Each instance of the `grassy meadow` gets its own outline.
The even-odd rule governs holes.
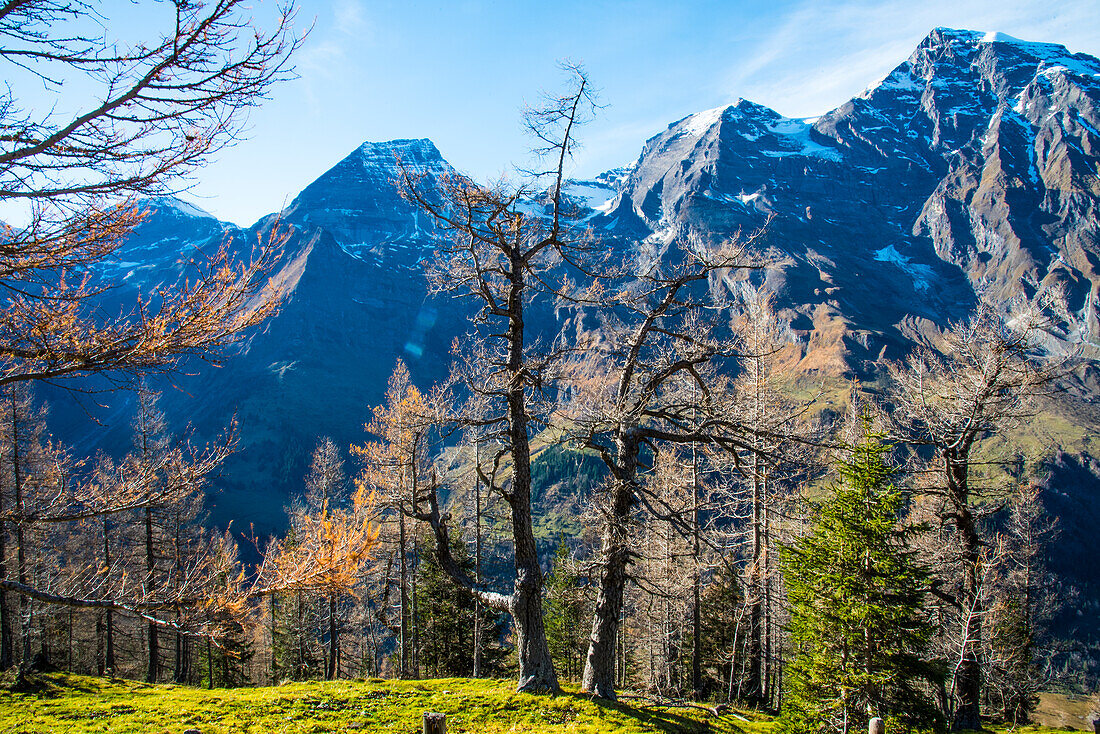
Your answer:
[[[293,683],[268,687],[205,690],[200,688],[51,673],[34,679],[28,689],[18,692],[0,687],[0,734],[74,734],[78,732],[109,732],[113,734],[181,734],[193,729],[205,734],[294,734],[340,732],[419,732],[423,711],[446,712],[449,733],[557,732],[642,734],[651,732],[680,733],[771,734],[776,727],[771,718],[755,713],[730,711],[717,715],[703,707],[663,705],[641,697],[626,697],[619,703],[596,702],[572,690],[553,697],[515,693],[512,680],[437,679],[420,681],[379,680]],[[1031,726],[1016,730],[1023,734],[1048,734],[1086,726],[1084,714],[1093,701],[1062,696],[1044,696],[1039,718],[1047,726]],[[997,734],[1009,734],[1009,730],[998,726]]]

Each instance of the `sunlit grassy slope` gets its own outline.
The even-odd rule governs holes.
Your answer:
[[[492,734],[507,732],[576,732],[580,733],[707,732],[734,734],[772,734],[776,724],[766,716],[749,712],[726,712],[717,716],[703,707],[665,707],[636,697],[617,703],[598,703],[571,690],[554,697],[514,693],[512,680],[439,679],[422,681],[379,680],[295,683],[272,687],[207,690],[182,686],[154,685],[116,679],[52,674],[35,679],[33,689],[19,694],[0,687],[0,732],[37,734],[90,732],[176,734],[195,729],[204,734],[290,734],[332,732],[419,732],[423,711],[446,712],[448,733],[481,732]],[[1023,734],[1050,734],[1073,727],[1083,730],[1088,724],[1080,714],[1095,700],[1073,700],[1073,711],[1066,713],[1066,696],[1044,696],[1040,720],[1061,728],[1025,727],[1014,731]],[[995,734],[1009,734],[1009,728],[994,727]]]
[[[423,711],[446,712],[448,732],[585,732],[725,732],[741,734],[767,734],[773,725],[761,717],[728,713],[718,717],[701,708],[664,708],[636,701],[602,705],[572,691],[555,697],[515,694],[513,681],[452,679],[421,681],[353,681],[298,683],[273,687],[206,690],[180,686],[143,684],[138,682],[53,674],[42,678],[42,690],[28,693],[0,692],[0,732],[96,732],[158,734],[179,734],[192,728],[206,734],[250,733],[391,732],[418,733]]]

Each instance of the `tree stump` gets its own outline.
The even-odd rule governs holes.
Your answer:
[[[875,717],[870,719],[868,726],[868,734],[885,734],[886,729],[884,719],[877,717]]]
[[[446,715],[442,713],[429,712],[425,711],[423,714],[423,734],[446,734]]]

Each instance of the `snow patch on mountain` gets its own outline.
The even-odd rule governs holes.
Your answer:
[[[839,151],[811,140],[812,125],[808,124],[804,119],[782,117],[767,126],[768,131],[777,136],[784,148],[778,151],[768,150],[760,151],[767,157],[781,157],[789,155],[799,155],[809,157],[815,157],[835,161],[840,161],[842,157]]]
[[[702,135],[721,119],[727,107],[718,107],[701,112],[696,113],[688,117],[681,121],[684,131],[690,134],[697,136]]]
[[[909,69],[907,63],[895,69],[880,80],[864,89],[856,98],[863,99],[870,99],[874,92],[881,90],[889,90],[897,93],[919,95],[923,93],[926,87],[924,80],[916,80]]]
[[[564,194],[586,208],[597,212],[606,213],[610,208],[618,193],[614,188],[607,184],[597,181],[579,181],[569,180],[563,190]]]
[[[875,261],[892,263],[912,278],[915,290],[923,292],[929,289],[934,276],[934,272],[931,266],[917,263],[912,263],[910,258],[902,254],[891,244],[875,252]]]
[[[403,168],[413,173],[439,172],[445,169],[446,165],[434,143],[428,139],[397,139],[384,142],[364,142],[358,150],[362,164],[367,167],[376,167],[395,171]]]
[[[206,219],[215,219],[213,215],[195,205],[177,198],[168,196],[147,198],[144,203],[166,212],[171,212],[181,216],[192,217]]]
[[[976,31],[941,28],[937,29],[943,36],[967,45],[980,44],[1003,44],[1013,47],[1016,51],[1041,62],[1047,67],[1047,71],[1062,69],[1079,76],[1090,77],[1100,77],[1100,69],[1095,65],[1095,60],[1082,54],[1073,54],[1062,44],[1021,40],[1005,33],[997,31]]]

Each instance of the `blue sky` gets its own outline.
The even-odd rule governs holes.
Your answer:
[[[274,89],[271,100],[250,116],[247,138],[202,171],[188,199],[223,219],[246,225],[289,202],[296,193],[363,142],[406,137],[430,137],[454,166],[479,178],[496,177],[524,159],[528,145],[519,127],[519,109],[544,89],[554,90],[562,78],[556,62],[566,58],[584,63],[606,107],[581,134],[584,147],[575,160],[577,176],[587,176],[634,161],[644,140],[683,116],[745,97],[789,116],[812,116],[832,109],[891,71],[934,26],[1000,31],[1029,40],[1063,43],[1072,51],[1100,55],[1100,3],[1095,0],[843,0],[609,1],[456,0],[435,2],[375,0],[301,0],[298,23],[314,27],[297,59],[298,79]]]

